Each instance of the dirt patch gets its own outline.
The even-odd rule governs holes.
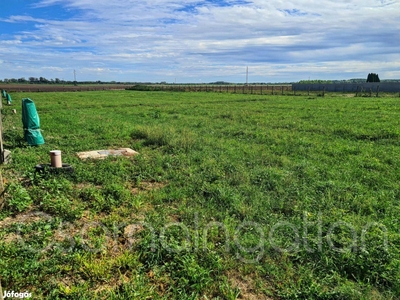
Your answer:
[[[140,193],[142,191],[148,191],[160,189],[165,187],[166,185],[167,187],[167,183],[163,182],[149,182],[143,181],[141,182],[140,182],[139,186],[131,188],[131,190],[132,194],[136,195]]]
[[[88,183],[82,182],[84,183],[79,183],[75,185],[75,188],[79,190],[81,190],[87,188],[93,187],[97,189],[101,189],[103,187],[100,185],[93,185],[92,183]]]
[[[20,237],[19,235],[12,233],[6,235],[5,236],[3,240],[4,242],[8,244],[17,242],[18,240],[19,242]]]
[[[143,230],[143,226],[139,224],[133,224],[126,226],[124,229],[124,237],[126,240],[127,246],[129,247],[138,242],[139,240],[134,236],[138,233]]]
[[[0,221],[0,229],[6,228],[16,224],[23,224],[25,225],[30,224],[41,221],[51,220],[52,218],[51,216],[45,213],[41,212],[31,212],[27,213],[21,214],[14,216],[16,217],[8,217],[3,220],[4,221]],[[23,237],[18,232],[16,233],[12,232],[7,234],[2,238],[4,242],[9,244],[10,243],[23,242]]]
[[[2,228],[10,226],[14,224],[22,223],[25,224],[29,224],[37,222],[43,220],[48,220],[52,218],[51,216],[45,213],[41,212],[29,212],[31,213],[26,213],[17,215],[14,217],[8,217],[3,220],[4,221],[0,221],[0,228]]]
[[[232,287],[239,288],[240,292],[238,299],[255,300],[273,300],[273,299],[259,292],[255,289],[255,285],[254,279],[249,276],[243,276],[239,274],[232,274],[234,273],[228,275],[229,281]]]

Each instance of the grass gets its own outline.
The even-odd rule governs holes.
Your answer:
[[[1,213],[0,273],[3,290],[29,291],[35,299],[252,299],[395,299],[400,297],[399,181],[400,177],[400,110],[397,98],[389,96],[375,98],[328,94],[323,97],[300,95],[242,95],[236,94],[128,91],[105,91],[99,92],[13,94],[13,106],[3,108],[5,148],[12,151],[12,163],[1,168],[9,186]],[[36,102],[46,145],[30,148],[23,140],[20,100],[28,96]],[[33,171],[36,164],[49,162],[49,150],[62,149],[63,162],[74,165],[75,173],[70,176],[40,176]],[[128,158],[115,157],[100,161],[77,159],[76,151],[129,147],[141,153],[137,156]],[[16,116],[11,110],[17,108]]]

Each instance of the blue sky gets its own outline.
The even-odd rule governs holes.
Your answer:
[[[319,0],[302,1],[298,0],[218,0],[150,0],[136,1],[128,0],[2,0],[0,7],[0,78],[40,77],[73,80],[75,69],[77,80],[177,82],[201,83],[222,80],[233,82],[245,82],[247,65],[249,67],[249,82],[288,82],[306,79],[335,79],[366,78],[369,72],[378,73],[381,79],[400,78],[400,0],[339,0],[335,1]]]

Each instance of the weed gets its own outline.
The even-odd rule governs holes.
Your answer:
[[[33,204],[33,202],[29,194],[25,188],[20,185],[15,183],[11,183],[9,187],[7,192],[9,196],[6,199],[6,208],[8,208],[11,212],[15,213],[22,212],[28,208],[29,206]]]

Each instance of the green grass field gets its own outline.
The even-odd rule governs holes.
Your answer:
[[[12,151],[12,163],[1,167],[7,188],[0,216],[0,274],[3,291],[30,292],[33,299],[398,299],[400,295],[400,188],[400,99],[388,96],[376,98],[331,94],[324,97],[301,95],[246,95],[215,93],[106,91],[98,92],[12,94],[13,106],[3,106],[4,147]],[[21,118],[21,99],[26,97],[35,100],[46,144],[38,147],[28,147],[24,141]],[[73,165],[75,173],[67,176],[34,174],[34,165],[50,162],[49,150],[62,149],[63,162]],[[80,161],[75,152],[129,147],[139,152],[137,156]]]

